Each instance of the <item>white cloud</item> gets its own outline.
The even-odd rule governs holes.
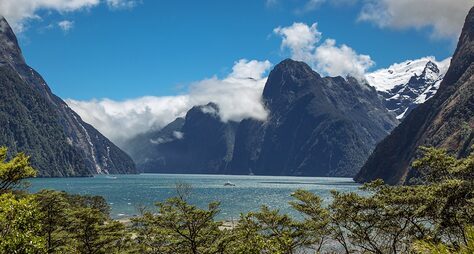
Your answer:
[[[308,12],[318,8],[319,6],[325,2],[327,1],[325,0],[308,0],[302,9],[297,9],[296,12],[299,13]]]
[[[96,6],[101,2],[98,0],[0,0],[0,15],[5,17],[16,32],[22,32],[25,27],[25,23],[34,19],[42,19],[37,13],[40,10],[51,10],[63,13],[86,9]]]
[[[466,16],[469,10],[474,5],[472,0],[379,0],[366,0],[358,20],[372,22],[383,28],[387,27],[391,28],[400,29],[413,28],[418,29],[427,27],[432,28],[432,36],[435,38],[448,38],[457,40]]]
[[[106,0],[106,2],[109,8],[114,9],[131,9],[135,7],[139,4],[140,1],[136,0]]]
[[[245,59],[242,59],[236,62],[235,61],[232,71],[229,75],[229,78],[240,79],[244,79],[251,78],[257,80],[262,79],[262,75],[271,67],[271,63],[269,61],[265,61],[261,62],[262,61],[253,60],[249,61]]]
[[[131,9],[141,3],[141,0],[0,0],[0,15],[5,17],[12,27],[15,32],[19,33],[25,30],[27,23],[32,20],[39,20],[43,18],[37,13],[42,10],[45,11],[55,11],[63,14],[65,13],[89,9],[97,6],[102,3],[105,3],[109,8],[114,10],[121,9]]]
[[[265,74],[271,66],[270,61],[250,61],[243,59],[235,62],[232,73],[222,80],[216,77],[192,83],[187,94],[176,96],[164,96],[160,97],[150,96],[122,101],[115,101],[108,99],[85,101],[80,101],[69,99],[65,100],[69,106],[81,116],[83,120],[91,124],[102,133],[115,142],[119,143],[123,140],[152,129],[157,129],[161,128],[178,117],[183,117],[191,107],[197,105],[202,105],[213,102],[220,106],[220,116],[223,121],[239,121],[245,118],[266,119],[267,113],[261,101],[261,96],[266,80]]]
[[[335,39],[326,39],[322,44],[318,44],[323,34],[317,30],[317,24],[315,23],[310,26],[303,23],[296,23],[287,27],[279,27],[274,29],[274,33],[282,37],[281,49],[290,49],[291,57],[295,60],[304,61],[317,71],[324,75],[337,76],[345,76],[350,75],[356,77],[363,78],[364,73],[375,64],[368,55],[359,54],[353,49],[346,45],[337,46]]]
[[[173,131],[173,137],[177,139],[182,139],[184,137],[184,133],[179,131]]]
[[[333,6],[346,6],[355,4],[358,0],[307,0],[303,6],[299,8],[298,7],[295,11],[297,14],[301,14],[315,10],[319,8],[324,4],[330,4]]]
[[[332,39],[327,39],[325,42],[316,48],[314,56],[314,62],[316,70],[322,70],[330,76],[335,76],[339,75],[343,76],[350,75],[357,77],[362,77],[367,70],[375,64],[368,55],[358,54],[351,48],[346,45],[336,46],[336,41]]]
[[[71,30],[74,26],[74,21],[65,20],[58,22],[58,24],[59,28],[65,32],[67,32]]]
[[[268,7],[273,7],[277,5],[278,5],[279,1],[277,0],[265,0],[265,6]]]
[[[309,61],[312,57],[311,55],[315,48],[316,44],[321,39],[321,33],[317,29],[317,23],[314,23],[310,26],[303,23],[298,23],[294,22],[291,26],[285,27],[278,27],[274,29],[274,33],[281,36],[283,39],[281,45],[282,50],[286,48],[290,49],[292,57],[297,60],[305,61]]]

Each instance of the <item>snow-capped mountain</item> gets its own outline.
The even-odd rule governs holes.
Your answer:
[[[415,60],[410,60],[400,63],[396,63],[385,69],[381,69],[366,75],[366,81],[372,86],[383,96],[385,105],[388,109],[396,114],[398,119],[403,119],[413,108],[431,98],[436,92],[449,66],[451,57],[439,62],[433,57],[426,57]]]

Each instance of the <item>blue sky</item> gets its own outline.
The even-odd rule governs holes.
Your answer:
[[[439,60],[451,56],[455,46],[455,36],[435,36],[433,26],[415,24],[411,27],[397,24],[387,25],[359,20],[365,3],[361,1],[323,1],[313,8],[307,0],[269,1],[166,1],[144,0],[129,8],[112,9],[103,4],[71,11],[56,11],[45,8],[34,12],[42,19],[30,19],[24,22],[24,28],[19,35],[19,40],[28,63],[43,75],[54,92],[61,97],[79,100],[89,100],[95,98],[106,98],[121,100],[151,95],[158,96],[182,94],[190,83],[214,76],[224,77],[230,73],[235,61],[243,59],[269,60],[273,65],[290,56],[289,50],[281,50],[282,38],[272,31],[277,27],[284,27],[300,22],[310,25],[316,22],[318,31],[322,33],[322,40],[329,38],[337,39],[337,44],[346,44],[358,53],[368,55],[377,64],[369,70],[386,67],[393,63],[433,55]],[[52,25],[64,20],[72,21],[73,25],[67,32]]]

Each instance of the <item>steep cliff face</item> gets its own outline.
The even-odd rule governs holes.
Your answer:
[[[31,156],[32,164],[38,168],[40,176],[83,176],[101,173],[136,173],[135,166],[131,158],[91,126],[85,122],[58,97],[53,94],[41,75],[27,65],[19,47],[15,35],[4,18],[0,18],[0,75],[2,92],[0,96],[1,103],[0,112],[3,116],[1,120],[0,145],[5,145],[11,148],[11,152],[25,151]]]
[[[270,113],[266,123],[260,123],[250,120],[242,122],[237,132],[236,144],[232,164],[232,171],[238,173],[249,173],[271,175],[341,176],[350,176],[356,173],[357,165],[361,166],[379,140],[387,135],[397,122],[393,115],[386,110],[374,89],[351,78],[345,79],[341,77],[327,77],[323,78],[304,63],[291,60],[285,60],[274,68],[270,74],[263,93],[263,99]]]
[[[167,173],[202,173],[209,174],[226,173],[226,169],[232,157],[232,153],[234,145],[236,123],[232,122],[222,122],[219,115],[219,109],[216,104],[210,103],[208,105],[196,106],[189,110],[184,119],[178,118],[163,129],[139,135],[127,143],[130,145],[130,153],[137,163],[138,168],[146,172]]]
[[[417,157],[417,150],[419,146],[432,146],[444,148],[461,158],[472,151],[472,146],[474,142],[474,54],[474,7],[469,13],[467,17],[449,68],[435,96],[431,99],[413,110],[399,126],[386,138],[380,143],[355,178],[359,182],[365,182],[380,178],[391,184],[399,184],[408,183],[410,177],[417,174],[410,168],[411,162]]]

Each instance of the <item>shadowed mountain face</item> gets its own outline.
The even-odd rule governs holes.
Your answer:
[[[122,151],[90,125],[86,123],[59,98],[53,94],[43,79],[37,72],[27,65],[23,57],[15,35],[5,19],[0,17],[0,88],[2,92],[0,96],[0,145],[8,146],[11,153],[23,151],[30,155],[32,164],[38,169],[40,176],[87,176],[99,173],[136,173],[135,165],[129,156]]]
[[[219,113],[219,109],[216,104],[210,103],[207,105],[194,107],[188,111],[185,118],[179,118],[162,129],[158,131],[154,131],[137,136],[126,145],[129,147],[129,152],[137,163],[138,168],[146,172],[165,173],[202,173],[211,174],[226,173],[226,168],[232,157],[234,143],[236,123],[232,122],[225,123],[220,120]]]
[[[411,163],[417,156],[417,150],[419,146],[430,146],[441,147],[462,158],[470,153],[474,144],[474,34],[474,7],[469,13],[467,17],[449,68],[443,80],[437,93],[428,101],[414,109],[392,133],[380,143],[355,178],[359,182],[365,182],[380,178],[391,184],[400,184],[407,183],[412,176],[418,174],[409,167]]]
[[[188,112],[184,121],[178,119],[162,130],[141,135],[129,142],[132,156],[136,161],[139,168],[149,172],[245,174],[274,175],[353,176],[366,159],[378,141],[385,137],[397,123],[395,116],[388,112],[374,89],[352,78],[344,79],[340,77],[330,78],[322,78],[306,64],[290,60],[286,60],[276,66],[270,74],[263,93],[263,99],[269,114],[267,121],[263,122],[247,119],[237,123],[220,121],[217,104],[195,107]],[[148,147],[141,150],[137,147]]]
[[[388,113],[374,89],[358,82],[355,78],[329,77],[323,78],[304,63],[291,60],[286,60],[276,66],[270,74],[263,93],[263,99],[270,113],[266,123],[259,123],[252,120],[243,121],[238,128],[232,167],[232,172],[239,173],[249,173],[269,175],[341,176],[350,176],[355,174],[358,166],[362,165],[378,141],[385,137],[398,122],[393,115]]]

